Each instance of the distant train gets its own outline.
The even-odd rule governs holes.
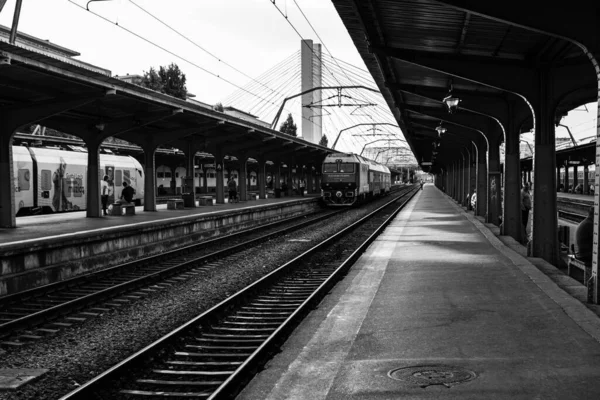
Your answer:
[[[184,184],[184,179],[187,175],[187,171],[185,167],[177,167],[174,172],[169,166],[161,165],[156,168],[156,182],[158,195],[175,194],[180,194],[185,191]],[[206,178],[206,187],[208,192],[216,192],[216,170],[213,164],[206,164],[196,170],[194,174],[194,185],[198,193],[202,192],[204,187],[204,181]],[[257,190],[258,186],[257,175],[255,171],[249,171],[249,178],[247,181],[249,190]],[[224,187],[226,187],[230,174],[232,175],[237,184],[239,184],[238,170],[234,169],[229,170],[225,169],[223,176]]]
[[[588,168],[588,188],[592,188],[593,191],[593,187],[595,180],[595,165],[590,165]],[[573,168],[570,168],[569,175],[569,180],[566,186],[568,190],[573,187],[577,188],[577,185],[574,185],[574,177]],[[580,166],[577,173],[578,177],[577,181],[578,185],[581,185],[581,191],[582,191],[584,171],[583,172],[583,167]],[[561,168],[560,175],[560,182],[557,182],[557,188],[562,191],[564,184],[564,168]],[[592,194],[590,193],[584,193],[587,194]]]
[[[391,186],[391,171],[385,166],[355,154],[334,153],[328,155],[323,162],[321,188],[323,201],[330,206],[350,206],[376,196],[389,194]]]
[[[86,151],[67,151],[54,148],[44,148],[17,146],[13,146],[13,168],[14,172],[13,181],[15,192],[15,215],[20,216],[32,214],[85,210],[87,203],[87,171],[88,155]],[[134,202],[138,205],[142,205],[144,196],[144,174],[142,166],[134,157],[100,154],[100,180],[104,175],[108,175],[110,184],[114,185],[114,196],[119,197],[123,181],[129,184],[135,189]],[[114,202],[114,197],[108,201]]]

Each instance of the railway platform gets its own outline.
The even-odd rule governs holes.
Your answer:
[[[320,208],[319,195],[311,195],[252,200],[231,204],[227,203],[179,210],[168,210],[166,205],[157,205],[157,211],[144,212],[142,207],[136,207],[136,215],[110,216],[95,218],[86,218],[85,211],[18,218],[17,229],[0,229],[0,296],[11,294],[69,278],[98,269],[108,267],[212,238],[216,236],[289,217],[307,214]]]
[[[510,238],[497,236],[483,223],[432,185],[426,185],[360,258],[348,274],[304,321],[282,347],[282,352],[275,356],[236,399],[240,400],[311,399],[528,399],[593,399],[600,390],[600,323],[597,307],[581,303],[583,287],[540,258],[526,258],[524,248]]]

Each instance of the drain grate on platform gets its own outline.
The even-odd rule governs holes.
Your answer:
[[[441,385],[449,387],[472,380],[478,376],[474,372],[460,367],[445,365],[420,365],[394,369],[388,372],[388,376],[393,379],[403,381],[417,385],[423,388],[433,385]]]

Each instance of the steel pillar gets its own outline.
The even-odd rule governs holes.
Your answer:
[[[555,140],[555,110],[552,103],[553,95],[549,71],[541,70],[538,74],[539,103],[534,109],[535,113],[535,149],[533,162],[534,180],[532,219],[532,256],[541,258],[558,267],[559,257],[557,225],[556,185],[554,172],[556,167]]]
[[[156,177],[155,156],[156,146],[152,145],[147,145],[143,147],[144,153],[144,162],[145,160],[144,169],[144,211],[157,211],[156,206]],[[175,177],[175,171],[172,171],[172,177]]]
[[[12,127],[0,126],[0,180],[1,184],[0,189],[0,228],[16,228],[15,207],[14,193],[15,189],[13,166],[12,141],[12,136],[15,130]]]
[[[225,204],[224,187],[224,174],[223,155],[222,151],[219,146],[214,153],[215,166],[216,172],[216,204]]]
[[[265,169],[266,163],[264,157],[259,157],[257,160],[258,163],[257,180],[259,192],[259,199],[266,199],[266,173]]]
[[[241,155],[236,157],[238,158],[239,166],[239,175],[238,179],[239,185],[239,199],[242,201],[248,201],[247,178],[248,175],[247,170],[247,155]]]
[[[488,157],[487,147],[484,142],[483,137],[478,140],[478,152],[477,175],[477,206],[476,215],[483,217],[487,222],[488,206],[488,167],[487,163]]]

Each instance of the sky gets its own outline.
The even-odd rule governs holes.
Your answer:
[[[188,91],[196,95],[195,99],[212,105],[235,96],[239,89],[276,65],[299,51],[301,38],[287,21],[295,27],[303,38],[325,44],[324,52],[364,70],[365,66],[330,0],[168,0],[109,0],[88,2],[88,0],[23,0],[18,30],[82,53],[76,58],[111,71],[113,75],[140,74],[152,67],[176,63],[186,75]],[[570,126],[576,140],[595,135],[596,103],[573,111],[563,119],[563,123]],[[355,135],[346,135],[341,141],[340,150],[360,153],[362,145],[373,138],[357,139]],[[16,0],[8,0],[0,16],[0,24],[11,27]],[[146,13],[142,8],[178,31],[189,40],[177,34]],[[319,40],[300,12],[300,8],[320,36]],[[343,119],[332,128],[336,132],[346,127]],[[566,129],[558,127],[557,137],[568,137]],[[270,114],[258,116],[270,122]]]
[[[214,104],[238,88],[224,81],[118,27],[116,23],[161,46],[195,64],[240,86],[246,85],[249,79],[203,51],[138,8],[136,4],[156,16],[200,46],[251,77],[259,75],[300,49],[300,39],[270,0],[118,0],[96,1],[89,3],[89,9],[112,22],[108,22],[85,10],[88,0],[23,0],[19,30],[81,53],[80,60],[111,70],[113,75],[140,74],[150,68],[175,62],[186,75],[188,89],[201,101]],[[326,0],[296,0],[334,56],[341,58],[364,69],[364,65],[331,2]],[[277,0],[276,5],[284,12],[305,38],[316,39],[292,0]],[[11,26],[16,0],[8,0],[0,16],[0,25]]]

